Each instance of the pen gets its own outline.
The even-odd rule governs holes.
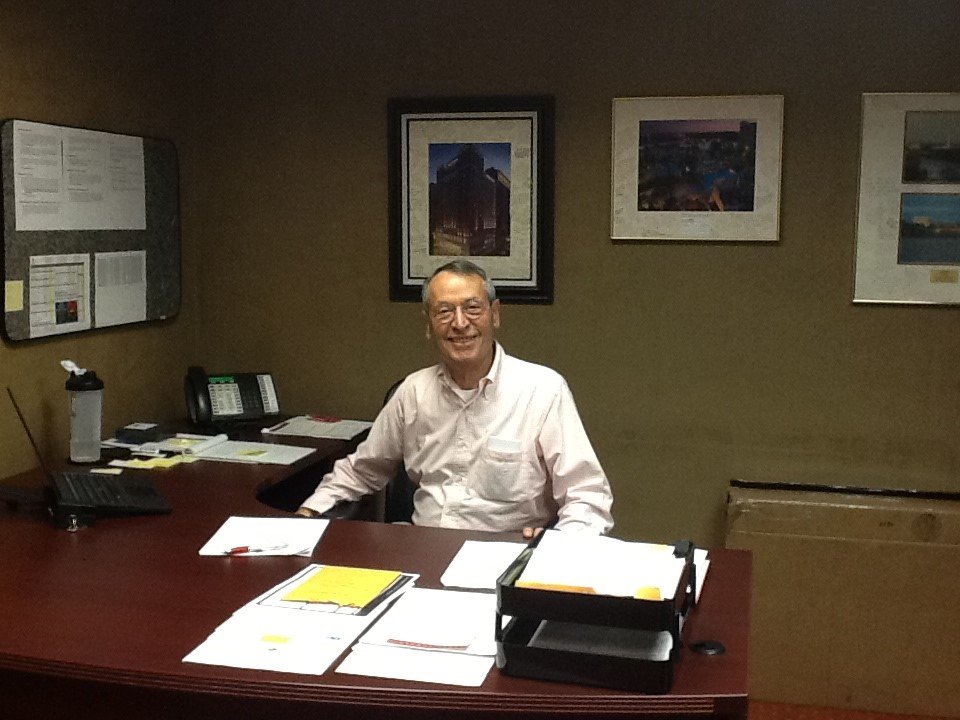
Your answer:
[[[230,556],[253,554],[269,552],[283,549],[288,546],[285,544],[269,547],[261,547],[239,546],[232,548],[222,554]]]
[[[277,424],[262,430],[263,433],[272,433],[277,432],[287,426],[290,422],[288,419]]]

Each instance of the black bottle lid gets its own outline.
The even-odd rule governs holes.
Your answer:
[[[101,390],[105,387],[103,381],[97,377],[94,371],[88,370],[84,373],[79,375],[71,372],[66,382],[65,386],[68,391],[90,391]]]

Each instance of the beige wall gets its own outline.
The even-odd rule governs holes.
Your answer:
[[[504,307],[501,338],[511,353],[555,367],[566,375],[614,488],[618,534],[634,538],[691,537],[701,543],[720,543],[726,482],[733,477],[957,490],[959,398],[957,312],[947,307],[864,307],[851,304],[861,92],[957,91],[959,8],[954,2],[896,2],[881,10],[853,0],[802,2],[505,2],[257,2],[168,3],[157,32],[150,14],[83,24],[77,41],[75,23],[33,10],[33,34],[9,51],[10,22],[0,23],[0,109],[3,115],[173,137],[180,148],[184,213],[184,307],[180,317],[168,323],[0,349],[4,381],[23,374],[38,415],[45,412],[62,438],[66,401],[55,361],[68,354],[103,371],[114,403],[111,422],[179,412],[179,379],[187,362],[200,361],[213,370],[269,369],[277,374],[284,409],[372,418],[390,381],[431,361],[417,305],[388,302],[386,100],[391,97],[551,93],[556,99],[555,304]],[[613,242],[609,241],[610,101],[617,96],[775,94],[786,97],[780,242],[774,246]],[[123,33],[131,67],[101,42],[129,20]],[[141,392],[131,376],[138,360],[153,367],[148,390]],[[80,64],[63,46],[92,46]],[[0,413],[1,443],[8,443],[8,414]],[[50,33],[58,48],[36,47]]]
[[[45,454],[54,459],[67,457],[68,402],[64,384],[67,377],[58,362],[65,357],[96,370],[105,383],[104,427],[107,433],[134,419],[182,415],[182,375],[197,346],[198,219],[194,210],[192,133],[195,91],[181,81],[180,64],[195,41],[191,27],[175,9],[162,4],[111,2],[64,2],[4,3],[0,6],[0,119],[15,118],[174,139],[180,152],[183,233],[183,298],[181,315],[169,321],[70,335],[52,339],[17,343],[2,342],[0,355],[0,478],[37,466],[2,386],[12,387]]]

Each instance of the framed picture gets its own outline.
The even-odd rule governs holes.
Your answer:
[[[779,208],[783,106],[783,96],[735,96],[729,97],[681,97],[619,98],[613,100],[611,238],[615,240],[744,241],[776,242],[779,238]]]
[[[499,299],[545,304],[553,301],[553,100],[549,96],[426,99],[394,99],[389,102],[390,204],[390,299],[396,301],[420,301],[422,283],[440,265],[463,256],[481,266],[495,284]]]
[[[960,304],[960,94],[864,94],[863,101],[854,301],[868,303]]]

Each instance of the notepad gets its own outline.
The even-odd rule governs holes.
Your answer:
[[[401,573],[396,571],[335,566],[323,566],[305,581],[289,591],[281,598],[286,601],[336,605],[341,608],[349,608],[362,609],[372,602],[382,593],[388,589],[401,577]]]

